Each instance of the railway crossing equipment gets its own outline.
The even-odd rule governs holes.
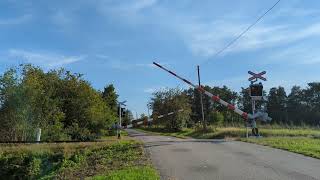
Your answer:
[[[149,118],[147,119],[147,123],[149,123],[157,119],[160,119],[164,117],[172,115],[176,113],[178,113],[184,111],[183,109],[179,109],[178,111],[175,111],[160,115],[153,118]],[[145,122],[142,120],[136,119],[138,120],[133,120],[132,123],[133,124],[137,123],[135,124],[139,125],[143,123]]]
[[[228,103],[220,98],[219,96],[214,95],[211,93],[207,91],[201,86],[197,86],[186,79],[169,70],[166,68],[155,62],[153,62],[153,64],[167,72],[179,79],[183,81],[196,89],[201,92],[208,96],[209,96],[212,101],[217,102],[221,104],[234,112],[240,115],[243,119],[247,120],[252,119],[261,119],[261,120],[266,122],[271,120],[271,119],[266,112],[262,112],[254,116],[252,115],[254,114],[249,114],[237,108],[235,105]],[[255,75],[255,77],[254,79],[260,78],[261,75]]]

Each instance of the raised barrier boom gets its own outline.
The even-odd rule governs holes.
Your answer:
[[[228,103],[220,98],[219,96],[214,95],[211,93],[205,90],[203,87],[194,85],[194,84],[178,75],[175,73],[167,69],[159,64],[155,62],[153,62],[153,64],[164,70],[181,80],[198,90],[200,92],[205,94],[210,97],[211,100],[215,102],[217,102],[225,106],[229,109],[240,115],[245,120],[254,118],[252,115],[242,111],[243,110],[238,109],[235,105]]]

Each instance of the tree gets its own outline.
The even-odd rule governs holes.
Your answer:
[[[128,109],[126,109],[125,117],[123,117],[122,121],[124,125],[128,125],[132,123],[130,122],[134,119],[133,116],[132,112]]]
[[[82,75],[69,72],[62,69],[45,72],[38,67],[30,65],[22,65],[20,68],[10,69],[3,74],[0,78],[0,140],[35,140],[35,131],[38,127],[42,129],[42,140],[50,140],[73,139],[86,140],[101,136],[107,128],[115,121],[115,117],[108,105],[99,92],[92,87],[88,82],[82,79]]]
[[[118,95],[116,94],[114,86],[112,84],[108,84],[110,85],[107,85],[104,89],[102,93],[102,96],[105,101],[109,107],[112,111],[112,112],[117,113],[117,110],[118,106],[117,101]]]
[[[212,111],[211,113],[210,111],[209,120],[210,124],[212,124],[218,126],[222,126],[224,122],[224,118],[223,114],[217,111]]]
[[[307,88],[304,92],[304,97],[306,104],[308,108],[306,109],[308,110],[306,116],[307,117],[306,122],[307,123],[311,125],[320,125],[320,83],[318,82],[311,82],[313,83],[308,83],[308,87]]]
[[[153,111],[153,114],[166,114],[172,112],[177,112],[169,116],[166,116],[162,118],[157,120],[157,122],[163,125],[167,128],[173,130],[181,130],[186,124],[190,117],[191,109],[187,96],[181,89],[175,88],[173,89],[169,89],[161,91],[158,91],[154,93],[150,103]],[[180,112],[177,111],[181,109],[184,111]]]
[[[278,88],[275,87],[270,89],[268,97],[267,109],[270,117],[273,118],[273,122],[278,122],[282,124],[288,124],[287,105],[287,97],[284,88],[279,86]]]
[[[304,120],[306,119],[308,108],[306,103],[306,99],[304,99],[304,90],[300,89],[302,88],[298,86],[293,86],[291,90],[291,92],[288,96],[287,101],[287,106],[288,118],[291,123],[296,125],[300,125],[304,124]]]

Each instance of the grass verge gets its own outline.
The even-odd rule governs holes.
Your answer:
[[[191,137],[201,139],[229,138],[234,138],[238,140],[246,142],[259,144],[289,151],[320,159],[320,131],[313,129],[280,129],[278,128],[274,129],[270,128],[266,129],[260,128],[260,133],[264,138],[244,138],[246,134],[246,128],[237,128],[233,127],[229,128],[213,128],[211,127],[205,132],[201,130],[197,131],[193,129],[183,129],[182,131],[174,132],[167,131],[162,128],[140,128],[139,130],[147,132],[151,132],[159,135],[172,136],[176,137],[183,138]]]
[[[127,179],[138,179],[143,179],[146,173],[142,173],[140,178],[139,177],[139,173],[133,173],[141,169],[146,172],[152,168],[149,160],[145,155],[143,147],[141,143],[127,137],[124,137],[120,140],[113,138],[104,138],[105,141],[101,142],[62,143],[24,144],[2,144],[0,147],[0,176],[4,179],[81,179],[93,177],[100,175],[108,177],[116,177],[124,171],[131,172],[136,175],[129,175]]]
[[[208,139],[231,138],[238,138],[245,137],[246,135],[246,129],[244,128],[233,127],[221,128],[208,127],[207,131],[191,129],[189,128],[185,128],[180,131],[175,132],[169,131],[164,128],[139,128],[138,130],[155,133],[159,135],[171,136],[175,137],[184,138],[191,137],[201,139]],[[281,137],[285,136],[294,137],[320,137],[320,130],[308,129],[283,129],[275,128],[277,129],[267,128],[259,128],[260,134],[264,137]]]
[[[133,167],[127,168],[122,170],[114,171],[107,175],[99,175],[92,178],[92,180],[158,180],[160,179],[157,171],[153,168],[149,166],[144,166],[140,167]]]
[[[241,138],[240,140],[245,142],[254,143],[281,149],[297,153],[316,158],[320,159],[320,139],[304,137],[268,137],[266,138]]]

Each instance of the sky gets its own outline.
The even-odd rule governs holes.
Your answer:
[[[218,56],[214,55],[235,38],[276,2],[276,0],[203,0],[199,1],[185,0],[81,0],[60,0],[50,1],[32,0],[28,1],[20,0],[0,0],[0,74],[9,68],[22,63],[30,63],[42,67],[45,71],[62,67],[73,72],[84,74],[84,78],[90,82],[94,88],[101,90],[108,84],[113,83],[121,101],[127,100],[128,108],[135,114],[147,113],[147,104],[155,91],[166,88],[187,88],[187,85],[160,69],[151,64],[154,60],[193,82],[197,82],[196,66],[200,65],[202,85],[219,86],[226,85],[234,91],[240,91],[242,87],[249,87],[247,70],[258,72],[265,70],[267,81],[263,83],[266,89],[278,86],[284,86],[289,94],[292,85],[306,86],[308,82],[319,81],[320,73],[320,0],[282,0],[265,17],[234,44]]]

